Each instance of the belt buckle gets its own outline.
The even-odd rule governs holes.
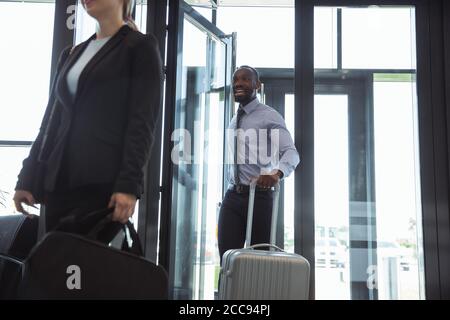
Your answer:
[[[235,188],[237,193],[244,193],[244,187],[241,185],[236,185]]]

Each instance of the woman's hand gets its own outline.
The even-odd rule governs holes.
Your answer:
[[[120,193],[114,193],[111,198],[108,208],[116,207],[115,208],[112,218],[113,221],[117,221],[123,223],[121,224],[126,224],[129,219],[134,214],[135,207],[137,200],[136,196],[130,194]]]
[[[35,200],[33,196],[29,191],[23,190],[17,190],[14,195],[13,199],[17,211],[25,215],[32,216],[24,209],[22,204],[24,203],[35,208]]]

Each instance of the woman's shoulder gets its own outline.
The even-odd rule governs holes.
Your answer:
[[[141,32],[136,30],[132,30],[127,34],[126,41],[127,45],[131,48],[140,48],[144,47],[151,48],[156,47],[157,43],[156,37],[152,34],[144,34]]]

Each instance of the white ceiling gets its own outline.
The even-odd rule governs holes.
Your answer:
[[[295,0],[217,0],[217,5],[220,7],[227,7],[225,6],[234,7],[250,7],[254,6],[259,7],[294,7]],[[200,6],[211,7],[215,5],[213,0],[186,0],[187,3],[196,6]],[[54,3],[56,0],[0,0],[0,2],[27,2],[50,3]],[[148,2],[145,0],[137,0],[136,3],[139,4],[145,4]]]
[[[262,7],[294,7],[295,0],[218,0],[216,4],[220,7],[230,6],[243,7],[249,7],[253,6]],[[207,7],[215,6],[213,0],[187,0],[186,2],[192,5],[199,5]]]

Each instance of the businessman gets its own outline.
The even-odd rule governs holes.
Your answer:
[[[252,233],[252,244],[259,243],[268,243],[270,239],[270,229],[273,198],[273,187],[282,179],[290,175],[295,169],[299,162],[299,155],[296,149],[291,136],[286,127],[285,122],[281,115],[272,108],[260,102],[257,97],[257,92],[261,86],[257,70],[249,66],[240,66],[233,75],[233,89],[235,101],[239,103],[239,107],[229,126],[229,132],[233,133],[233,137],[229,139],[229,145],[233,145],[233,163],[230,167],[228,180],[230,184],[222,203],[219,215],[218,236],[219,251],[221,259],[226,251],[230,249],[242,248],[245,241],[249,195],[249,185],[254,180],[258,181],[255,196],[254,213]],[[261,161],[269,154],[271,161]]]

